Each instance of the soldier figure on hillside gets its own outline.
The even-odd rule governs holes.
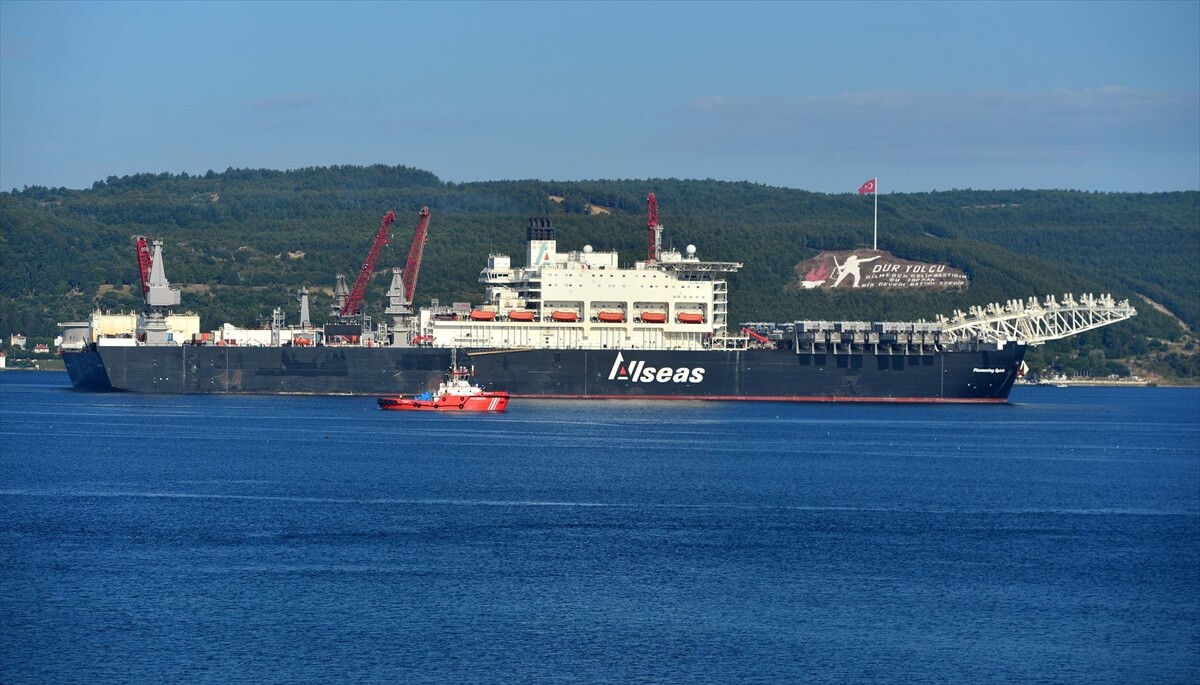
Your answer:
[[[838,287],[847,275],[853,276],[853,287],[859,287],[860,276],[860,264],[872,261],[878,259],[879,255],[872,257],[863,259],[852,253],[847,259],[845,264],[839,264],[835,256],[834,261],[837,268],[838,277],[832,287]]]

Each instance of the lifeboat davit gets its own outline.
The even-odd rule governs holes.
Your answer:
[[[470,313],[469,320],[476,321],[490,321],[494,320],[496,315],[494,311],[478,309],[473,309]]]
[[[551,320],[555,322],[575,322],[579,319],[577,313],[573,311],[563,310],[555,310],[551,316]]]
[[[604,310],[600,310],[597,315],[598,322],[611,323],[623,323],[625,320],[624,315],[621,311]]]
[[[704,318],[703,314],[696,312],[680,312],[677,316],[677,323],[696,324],[700,324],[704,323]]]
[[[533,311],[523,310],[514,310],[509,312],[508,317],[509,321],[530,322],[535,321],[535,314]]]
[[[662,311],[643,311],[640,315],[640,320],[644,323],[666,323],[666,313]]]
[[[423,393],[410,397],[384,397],[378,398],[379,407],[384,410],[419,411],[505,412],[509,398],[509,393],[502,391],[488,391],[470,382],[468,369],[463,368],[452,369],[445,381],[441,382],[436,391]]]

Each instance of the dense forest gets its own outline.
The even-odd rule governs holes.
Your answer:
[[[381,317],[392,266],[403,266],[420,207],[430,206],[432,217],[415,302],[480,302],[484,288],[476,281],[489,253],[506,253],[521,263],[528,216],[553,218],[561,249],[617,249],[626,264],[645,257],[645,198],[656,192],[666,245],[696,244],[701,258],[746,264],[730,280],[732,321],[929,319],[977,304],[1069,292],[1108,293],[1136,304],[1140,315],[1130,321],[1034,349],[1030,366],[1084,374],[1139,373],[1172,381],[1197,382],[1200,372],[1193,332],[1200,324],[1200,192],[1143,194],[1029,190],[888,194],[879,197],[879,247],[905,259],[944,263],[965,270],[972,284],[962,291],[803,290],[795,287],[797,264],[823,251],[871,246],[871,197],[852,194],[831,195],[746,183],[668,179],[556,182],[530,180],[456,184],[410,167],[377,165],[310,168],[287,171],[233,169],[201,175],[147,174],[108,178],[85,190],[30,187],[0,194],[0,339],[5,347],[12,333],[23,333],[33,342],[50,342],[57,334],[56,322],[81,319],[96,308],[117,311],[140,309],[134,235],[164,240],[164,262],[171,284],[183,287],[183,308],[199,313],[207,329],[228,322],[251,326],[277,306],[296,321],[295,291],[308,287],[316,323],[326,320],[337,272],[354,281],[386,211],[397,211],[391,243],[384,251],[363,305],[367,314]]]

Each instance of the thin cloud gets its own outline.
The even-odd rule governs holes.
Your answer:
[[[444,116],[410,117],[398,120],[388,127],[393,130],[414,130],[432,133],[441,133],[462,132],[486,130],[495,130],[512,123],[508,117],[487,115],[467,116],[446,115]]]
[[[0,58],[7,60],[20,60],[35,54],[35,45],[30,41],[23,38],[7,38],[0,41]]]
[[[729,104],[729,100],[723,96],[718,95],[695,98],[690,104],[691,108],[702,111],[709,111],[721,109]]]
[[[320,98],[315,92],[296,92],[263,98],[253,103],[253,108],[260,111],[280,111],[301,109],[312,105],[318,102]]]
[[[894,91],[785,98],[736,99],[714,96],[699,98],[669,113],[674,137],[691,150],[788,154],[822,152],[845,154],[902,155],[949,158],[984,155],[994,157],[1080,155],[1109,150],[1191,150],[1200,155],[1200,91],[1142,91],[1116,86],[1093,89],[1037,92],[992,91],[968,93]]]

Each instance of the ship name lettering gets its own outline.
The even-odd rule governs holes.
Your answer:
[[[659,368],[646,366],[640,368],[640,375],[635,377],[638,382],[650,382],[665,383],[669,382],[680,383],[690,382],[697,383],[703,380],[705,369],[699,367],[694,369],[687,367],[674,368],[670,367],[663,367]]]
[[[618,353],[609,375],[609,380],[626,380],[631,382],[652,383],[701,383],[707,370],[702,367],[659,367],[647,366],[644,361],[638,360],[632,361],[626,367],[622,353]]]

